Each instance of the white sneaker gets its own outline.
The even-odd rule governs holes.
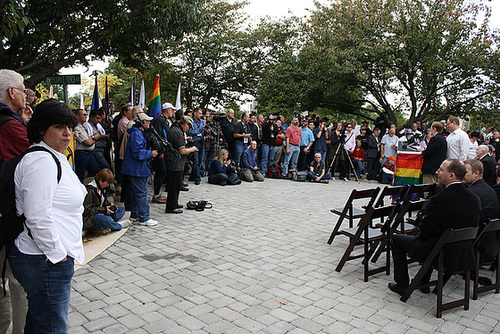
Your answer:
[[[148,226],[154,226],[158,224],[158,221],[151,219],[147,220],[149,221],[139,222],[139,225]]]
[[[123,227],[121,228],[126,228],[130,226],[132,223],[131,221],[127,219],[128,220],[119,221],[118,223]]]

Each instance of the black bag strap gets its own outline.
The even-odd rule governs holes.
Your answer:
[[[33,146],[29,148],[28,149],[24,154],[27,154],[32,152],[43,151],[49,153],[53,158],[56,164],[58,172],[57,173],[57,182],[59,183],[61,179],[62,175],[62,170],[60,162],[58,158],[48,149],[42,146]]]

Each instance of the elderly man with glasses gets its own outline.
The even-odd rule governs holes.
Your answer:
[[[30,146],[25,125],[32,113],[26,102],[26,91],[23,78],[19,73],[11,70],[2,69],[0,72],[0,163],[1,163],[22,153]],[[6,333],[11,326],[13,333],[18,333],[23,332],[27,310],[27,303],[26,294],[23,289],[14,277],[9,266],[6,267],[6,285],[8,294],[0,293],[0,333]],[[5,255],[5,247],[0,253],[0,271],[3,270]]]

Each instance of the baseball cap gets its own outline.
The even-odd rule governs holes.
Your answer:
[[[164,103],[162,106],[162,110],[169,109],[175,109],[171,103]]]
[[[145,121],[149,121],[153,120],[153,117],[151,117],[144,113],[140,113],[135,116],[138,120]]]

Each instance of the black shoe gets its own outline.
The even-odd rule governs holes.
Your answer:
[[[429,294],[430,292],[430,287],[426,287],[418,289],[423,293],[425,294]]]
[[[181,182],[181,186],[183,187],[187,187],[188,185],[186,182],[182,181]]]
[[[219,185],[224,186],[228,183],[224,180],[222,181],[221,182],[220,180]]]
[[[172,210],[166,210],[165,213],[179,214],[184,212],[182,211],[184,210],[179,209],[176,209]]]
[[[403,295],[406,290],[407,287],[403,287],[398,285],[397,283],[392,283],[392,282],[388,284],[389,289],[394,292],[400,294],[398,295]]]
[[[178,204],[177,207],[177,209],[182,209],[183,207],[183,205],[182,204]]]
[[[189,188],[184,186],[181,186],[180,191],[189,191]]]
[[[195,183],[195,185],[200,185],[201,181],[200,180],[196,180]]]

